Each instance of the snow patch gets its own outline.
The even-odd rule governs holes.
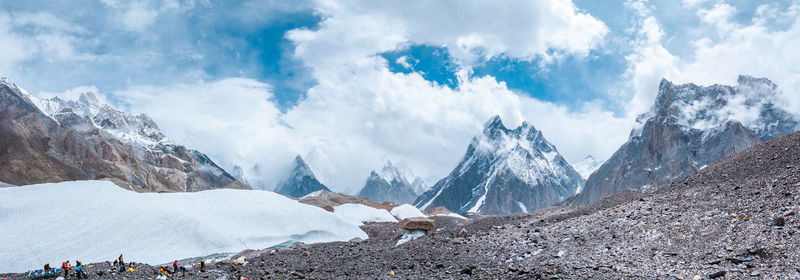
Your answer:
[[[425,217],[426,215],[420,211],[420,210],[413,206],[408,204],[403,204],[393,208],[390,212],[393,216],[400,220],[413,217]]]
[[[396,244],[395,247],[405,243],[412,240],[419,238],[425,235],[427,233],[423,230],[407,230],[401,237]]]
[[[528,211],[526,207],[522,202],[516,201],[516,202],[521,209],[524,213],[528,213]]]
[[[397,222],[397,219],[385,209],[377,209],[365,205],[348,203],[334,207],[334,215],[340,219],[351,224],[351,225],[360,226],[367,222]]]

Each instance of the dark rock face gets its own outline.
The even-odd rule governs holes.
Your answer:
[[[372,171],[358,195],[367,197],[372,200],[380,202],[389,201],[400,204],[411,203],[418,197],[411,184],[391,162],[387,162],[380,172]]]
[[[330,191],[327,187],[319,182],[309,167],[299,155],[297,155],[293,163],[290,173],[286,179],[276,188],[276,192],[297,198],[300,198],[306,195],[319,190]]]
[[[774,105],[774,96],[777,87],[768,80],[741,76],[736,87],[718,85],[703,87],[692,84],[675,85],[663,79],[659,86],[659,93],[655,104],[650,113],[640,116],[640,120],[645,120],[641,129],[632,131],[630,138],[616,153],[588,178],[582,193],[565,201],[565,205],[576,205],[595,201],[602,197],[630,189],[646,189],[651,186],[666,184],[685,177],[722,158],[764,141],[798,130],[798,122],[791,115]],[[748,119],[740,121],[735,118],[744,114]]]
[[[233,188],[246,188],[202,153],[171,143],[150,118],[144,115],[134,116],[117,110],[106,104],[101,104],[95,95],[87,92],[77,101],[65,101],[57,98],[42,100],[34,97],[7,80],[1,79],[0,87],[0,145],[0,181],[18,185],[75,180],[109,179],[138,191],[196,191],[226,187]]]
[[[416,207],[425,210],[443,206],[455,212],[475,212],[483,214],[503,214],[527,212],[552,205],[574,194],[583,183],[581,176],[563,159],[554,146],[547,141],[537,129],[525,122],[514,130],[504,127],[499,117],[495,116],[485,124],[482,135],[475,137],[469,146],[463,159],[451,173],[418,198],[414,203]]]

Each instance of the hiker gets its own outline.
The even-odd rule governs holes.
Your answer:
[[[62,269],[64,272],[64,278],[67,279],[69,275],[69,270],[71,269],[71,265],[68,260],[62,263]]]
[[[125,267],[123,259],[123,255],[121,254],[118,259],[119,268],[119,272],[123,272],[125,271]]]
[[[201,259],[200,262],[200,270],[201,272],[205,272],[205,259]]]
[[[159,273],[167,277],[171,276],[170,275],[166,269],[162,266],[161,268],[160,266]]]
[[[178,272],[178,266],[177,261],[176,259],[173,263],[173,273],[175,276]]]
[[[76,276],[79,278],[88,278],[88,276],[84,273],[83,269],[83,265],[81,261],[77,260],[76,261]]]

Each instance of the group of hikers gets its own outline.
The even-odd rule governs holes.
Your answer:
[[[65,279],[69,277],[71,270],[75,269],[75,274],[77,278],[88,278],[84,270],[84,265],[80,260],[76,260],[74,268],[71,263],[68,259],[67,261],[62,262],[61,266],[61,270]],[[48,276],[57,276],[58,270],[51,267],[49,263],[44,265],[43,270],[37,277]]]
[[[159,269],[159,274],[165,276],[165,277],[169,277],[173,275],[177,277],[185,276],[186,272],[186,268],[178,265],[177,260],[175,260],[172,265],[174,270],[170,273],[167,267],[161,266]],[[204,263],[205,259],[201,260],[201,271],[204,271]]]
[[[75,270],[74,275],[78,278],[88,278],[84,270],[84,266],[82,262],[78,260],[75,261],[75,266],[73,267],[69,260],[62,262],[61,269],[63,273],[63,278],[68,280],[71,270]],[[172,272],[166,267],[162,265],[159,269],[159,276],[164,278],[173,276],[180,277],[186,275],[187,271],[185,267],[178,265],[177,260],[172,263]],[[112,269],[117,270],[121,273],[126,271],[135,272],[136,270],[133,261],[126,266],[122,255],[112,262]],[[49,263],[44,265],[43,273],[40,271],[43,275],[34,277],[32,273],[30,278],[38,278],[50,276],[58,276],[54,274],[60,272],[56,269],[53,269]],[[200,271],[205,273],[205,258],[200,261]],[[97,273],[101,275],[102,271]]]

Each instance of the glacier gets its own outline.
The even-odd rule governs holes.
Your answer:
[[[385,210],[377,215],[372,207],[367,215],[362,208],[332,213],[314,206],[303,204],[274,192],[255,190],[218,189],[189,193],[137,193],[120,188],[110,181],[72,181],[66,182],[0,188],[0,245],[0,272],[22,272],[40,267],[46,263],[57,264],[67,260],[80,260],[86,263],[110,261],[123,254],[127,261],[160,264],[187,258],[273,247],[294,242],[306,243],[340,241],[369,237],[359,227],[362,218],[370,220],[397,221]]]

